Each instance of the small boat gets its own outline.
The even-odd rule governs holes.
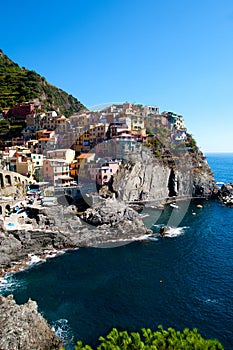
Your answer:
[[[174,208],[179,209],[179,206],[174,203],[171,203],[170,206]]]

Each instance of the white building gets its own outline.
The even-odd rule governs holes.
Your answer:
[[[75,151],[71,149],[53,149],[55,150],[51,150],[47,151],[46,159],[61,159],[65,160],[68,164],[71,164],[75,157]]]

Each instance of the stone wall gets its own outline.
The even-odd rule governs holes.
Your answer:
[[[6,187],[13,186],[20,184],[23,186],[26,186],[26,184],[29,184],[29,179],[26,177],[18,173],[10,171],[5,170],[1,170],[0,173],[0,189],[2,189]]]

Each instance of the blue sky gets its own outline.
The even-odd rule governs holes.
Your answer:
[[[193,134],[198,144],[204,152],[233,152],[233,97],[233,0],[227,0],[123,0],[112,0],[22,1],[1,2],[1,48],[7,55],[21,66],[37,71],[51,83],[72,94],[88,107],[102,103],[126,101],[159,106],[161,111],[167,110],[183,115],[189,132]]]

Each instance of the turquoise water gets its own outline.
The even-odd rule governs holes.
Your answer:
[[[148,210],[150,216],[147,220],[155,231],[154,241],[136,242],[116,248],[106,249],[80,249],[49,260],[46,264],[42,264],[11,277],[10,283],[3,293],[8,294],[12,292],[19,303],[25,302],[30,297],[38,302],[39,309],[65,341],[68,349],[72,349],[78,338],[94,345],[99,335],[106,334],[113,326],[120,329],[139,330],[143,327],[150,327],[154,329],[160,324],[178,329],[197,327],[205,337],[218,338],[224,345],[226,349],[233,350],[233,226],[233,210],[213,201],[202,201],[203,209],[196,208],[200,201],[193,201],[188,210],[175,235],[171,238],[162,239],[157,237],[158,225],[167,222],[173,208],[167,207],[160,217],[155,210]],[[231,181],[233,156],[217,155],[209,155],[208,160],[215,172],[217,181]]]

